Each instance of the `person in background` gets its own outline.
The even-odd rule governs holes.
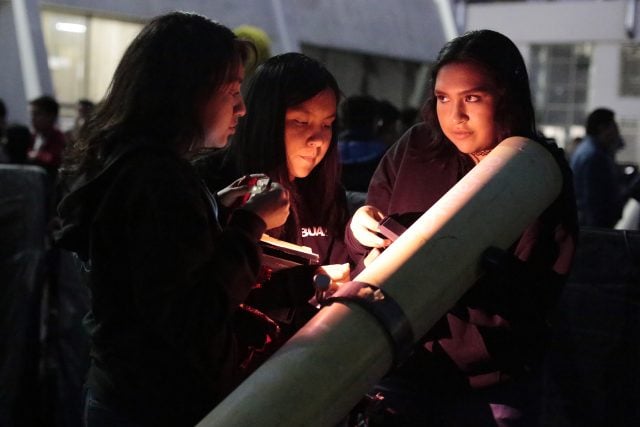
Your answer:
[[[59,111],[59,104],[53,96],[44,95],[30,101],[31,122],[33,131],[33,142],[28,153],[28,157],[30,162],[44,168],[52,178],[52,183],[54,183],[61,163],[66,141],[64,135],[57,127],[57,123]]]
[[[256,57],[251,63],[249,67],[247,68],[246,73],[247,78],[250,78],[257,67],[272,56],[272,41],[268,34],[261,28],[253,25],[244,24],[233,28],[234,33],[239,37],[251,41],[255,47]]]
[[[77,101],[76,110],[76,116],[73,127],[66,132],[65,131],[65,136],[68,143],[71,143],[77,139],[84,124],[92,113],[95,108],[95,104],[91,101],[87,99],[81,99]]]
[[[5,141],[4,148],[8,163],[17,164],[25,164],[29,163],[28,154],[29,149],[32,143],[32,137],[31,132],[27,126],[19,124],[10,124],[5,131]]]
[[[421,121],[419,109],[412,107],[407,107],[401,110],[399,119],[400,123],[400,136],[409,129],[416,124]]]
[[[377,125],[377,136],[388,146],[392,145],[398,138],[400,136],[398,130],[398,124],[400,117],[400,112],[389,100],[380,100],[378,103],[378,109],[380,114],[380,118]]]
[[[2,99],[0,99],[0,163],[4,163],[8,162],[8,157],[5,152],[5,132],[7,113],[6,105]]]
[[[568,147],[565,148],[566,156],[569,161],[571,157],[578,147],[583,140],[584,136],[577,136],[572,138],[570,142]]]
[[[91,309],[84,322],[91,338],[91,365],[88,375],[85,405],[85,426],[194,426],[234,388],[243,374],[236,355],[245,339],[238,324],[240,308],[257,278],[261,262],[258,240],[265,230],[282,226],[289,213],[288,192],[276,183],[235,211],[223,226],[218,219],[218,201],[204,186],[189,161],[193,153],[204,147],[225,147],[246,107],[239,92],[251,44],[238,39],[228,28],[197,14],[173,12],[151,19],[125,51],[105,97],[66,156],[61,175],[70,190],[59,205],[60,228],[56,234],[57,246],[75,252],[83,263],[91,293]]]
[[[4,130],[6,126],[7,122],[7,109],[5,104],[3,100],[1,98],[0,100],[0,139],[4,134]]]
[[[571,156],[571,167],[573,171],[579,222],[580,226],[589,226],[609,228],[613,228],[622,215],[622,211],[628,198],[622,184],[622,175],[615,159],[615,154],[623,145],[614,111],[606,108],[597,108],[588,115],[586,123],[586,135]]]
[[[340,106],[340,118],[343,128],[338,137],[338,146],[342,171],[342,182],[347,190],[361,192],[366,192],[371,177],[388,146],[377,134],[378,125],[381,119],[380,105],[378,101],[369,95],[354,95],[345,99]]]
[[[289,191],[291,204],[291,214],[283,226],[267,232],[271,237],[311,248],[319,257],[319,265],[301,266],[275,272],[256,289],[248,299],[248,304],[266,313],[281,325],[285,337],[296,331],[317,310],[308,302],[314,294],[313,277],[319,273],[329,276],[335,285],[349,279],[349,266],[343,235],[348,215],[344,190],[340,184],[338,155],[335,138],[336,110],[340,94],[337,82],[328,70],[316,60],[299,53],[287,53],[270,58],[258,68],[248,87],[247,99],[247,115],[240,122],[232,144],[226,149],[203,158],[197,162],[198,169],[211,191],[218,191],[241,175],[264,173]]]
[[[377,234],[379,221],[386,215],[394,215],[405,227],[428,209],[464,176],[487,156],[498,143],[510,136],[521,136],[535,141],[553,154],[564,174],[562,193],[523,233],[508,251],[489,249],[482,260],[486,272],[416,345],[409,359],[380,382],[374,389],[387,409],[384,425],[423,426],[535,426],[538,417],[540,368],[548,331],[548,319],[569,272],[577,237],[576,212],[570,172],[562,151],[537,134],[527,72],[523,58],[514,43],[504,35],[490,30],[467,32],[445,44],[432,68],[427,100],[423,108],[423,122],[412,127],[385,155],[374,175],[368,190],[367,204],[356,211],[349,225],[345,240],[354,259],[371,259],[390,243]]]

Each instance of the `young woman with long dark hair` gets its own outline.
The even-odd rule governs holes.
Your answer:
[[[568,275],[577,237],[576,212],[570,173],[562,152],[537,133],[525,62],[515,44],[507,37],[494,31],[482,30],[467,33],[445,44],[432,68],[427,100],[423,110],[424,122],[413,127],[385,154],[368,188],[367,204],[354,213],[346,239],[354,259],[371,259],[389,243],[377,234],[379,221],[386,215],[395,215],[406,226],[427,210],[503,140],[511,136],[522,136],[540,143],[554,155],[564,175],[562,193],[533,224],[529,226],[502,259],[501,267],[483,276],[421,340],[409,360],[385,379],[377,388],[396,417],[392,425],[483,426],[536,425],[540,399],[539,386],[541,361],[548,330],[548,317]]]
[[[197,162],[198,168],[210,189],[216,191],[229,184],[239,176],[262,173],[289,191],[291,210],[287,222],[281,227],[268,231],[269,235],[278,239],[309,247],[319,255],[320,266],[304,266],[274,273],[249,299],[250,303],[274,317],[286,328],[294,331],[307,316],[294,316],[293,308],[297,308],[298,312],[313,312],[307,302],[313,294],[312,278],[319,272],[329,275],[335,283],[349,279],[349,266],[343,236],[348,214],[345,192],[340,183],[340,169],[335,132],[337,107],[341,94],[335,78],[321,63],[301,53],[287,53],[270,58],[258,68],[249,85],[246,98],[247,114],[240,122],[232,144],[226,149]]]
[[[257,279],[260,265],[259,237],[267,229],[282,226],[288,215],[288,192],[276,184],[247,203],[221,226],[218,219],[218,202],[200,181],[188,159],[202,147],[224,147],[246,109],[239,91],[251,45],[237,39],[230,29],[196,14],[173,12],[151,20],[129,46],[115,72],[109,91],[67,155],[62,175],[70,190],[59,205],[60,227],[57,245],[78,254],[87,273],[92,301],[85,323],[91,337],[91,366],[88,377],[85,411],[86,426],[194,426],[236,385],[240,377],[236,342],[244,337],[236,331],[235,315]]]

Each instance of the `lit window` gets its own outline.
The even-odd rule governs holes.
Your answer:
[[[622,46],[621,53],[621,66],[620,91],[620,96],[640,96],[640,44],[627,44]]]
[[[578,44],[576,45],[533,45],[531,49],[531,59],[529,68],[533,100],[536,108],[536,118],[541,127],[555,128],[554,136],[562,147],[571,137],[570,128],[584,125],[587,100],[589,70],[591,59],[591,44]],[[557,130],[564,129],[564,133]]]
[[[96,16],[60,12],[54,9],[44,9],[41,15],[43,33],[47,50],[49,70],[51,74],[55,95],[61,106],[60,117],[61,127],[66,128],[74,120],[77,100],[84,98],[96,102],[100,101],[104,95],[117,65],[126,48],[142,28],[142,23],[95,17]]]

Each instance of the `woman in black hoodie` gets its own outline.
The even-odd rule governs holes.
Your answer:
[[[59,246],[77,253],[87,270],[92,301],[86,324],[91,337],[91,366],[88,378],[85,418],[87,425],[191,426],[198,422],[231,390],[237,380],[236,339],[244,339],[234,332],[234,315],[256,281],[260,265],[259,236],[267,229],[282,226],[288,215],[288,192],[275,184],[234,212],[224,229],[217,218],[218,203],[200,182],[187,158],[201,147],[224,147],[245,107],[239,91],[251,46],[237,39],[228,28],[195,14],[174,12],[153,19],[128,47],[116,71],[108,93],[66,157],[62,175],[71,190],[58,206],[62,227],[58,235]]]

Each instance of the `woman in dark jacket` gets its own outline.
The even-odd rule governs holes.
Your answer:
[[[307,303],[313,295],[313,276],[318,273],[326,274],[338,283],[349,279],[349,267],[343,235],[348,215],[345,192],[340,183],[340,170],[335,132],[337,107],[340,97],[338,84],[330,72],[316,60],[299,53],[288,53],[272,57],[260,66],[250,82],[247,94],[247,116],[243,118],[229,148],[197,162],[198,169],[211,191],[217,191],[242,175],[262,173],[289,190],[291,205],[291,214],[283,226],[268,232],[271,237],[311,248],[319,257],[319,265],[297,267],[273,273],[249,298],[250,304],[275,318],[284,328],[285,335],[294,331],[316,310]]]
[[[58,234],[58,245],[77,253],[87,271],[92,300],[86,324],[91,337],[91,366],[88,378],[85,419],[87,426],[192,426],[201,419],[232,389],[237,380],[236,340],[243,338],[234,332],[234,314],[255,283],[260,264],[260,252],[257,242],[264,230],[280,226],[288,216],[288,193],[276,184],[235,212],[223,228],[217,218],[218,203],[202,184],[188,160],[192,152],[202,147],[224,147],[245,107],[239,91],[250,46],[239,39],[227,28],[195,14],[173,12],[153,19],[129,46],[115,72],[109,91],[67,155],[63,175],[70,190],[58,207],[62,227]]]
[[[522,136],[536,141],[552,152],[565,176],[561,194],[534,223],[529,226],[509,251],[490,258],[497,267],[490,269],[422,339],[409,360],[385,379],[377,389],[396,415],[392,425],[473,426],[536,425],[540,395],[537,389],[540,363],[548,330],[548,318],[569,271],[577,237],[576,212],[570,173],[562,152],[537,134],[525,62],[513,42],[495,31],[483,30],[464,34],[445,45],[432,69],[428,97],[423,112],[424,122],[411,128],[385,155],[371,181],[366,204],[354,214],[346,239],[354,259],[370,260],[390,242],[377,235],[379,220],[386,215],[394,215],[406,226],[427,210],[489,153],[499,142],[510,136]]]

